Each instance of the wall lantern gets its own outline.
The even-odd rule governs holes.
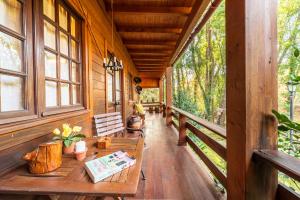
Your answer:
[[[115,56],[112,54],[111,53],[108,59],[104,58],[103,63],[103,64],[106,70],[107,69],[108,69],[112,71],[118,71],[123,69],[123,65],[122,60],[118,61],[116,57],[117,56]]]
[[[109,57],[103,59],[103,65],[105,69],[108,69],[112,71],[118,71],[123,69],[123,65],[122,60],[118,61],[118,60],[114,54],[109,54]],[[111,0],[112,17],[111,18],[111,36],[112,48],[114,51],[114,24],[113,26],[114,19],[113,4],[113,0]]]

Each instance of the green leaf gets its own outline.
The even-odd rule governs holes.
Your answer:
[[[296,57],[298,57],[300,54],[300,52],[298,48],[295,48],[294,55]]]
[[[279,125],[278,128],[279,131],[281,131],[285,132],[289,130],[290,130],[287,126],[283,125]]]
[[[74,142],[71,140],[68,139],[64,140],[64,145],[67,147],[72,146],[70,145]]]

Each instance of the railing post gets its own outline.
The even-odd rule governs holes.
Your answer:
[[[277,109],[277,33],[277,0],[232,0],[226,2],[225,10],[226,14],[226,106],[227,152],[227,200],[246,200],[250,199],[261,200],[268,200],[275,199],[277,184],[277,170],[266,164],[252,161],[253,153],[255,149],[276,149],[277,134],[276,131],[277,127],[272,113],[272,109]]]
[[[170,126],[172,122],[172,111],[171,107],[168,106],[166,109],[166,122],[167,126]]]
[[[186,116],[180,113],[179,114],[179,135],[178,146],[185,146],[187,141],[186,140],[186,124],[187,120]]]
[[[172,67],[170,66],[166,68],[166,102],[167,110],[166,123],[168,126],[171,125],[172,119],[171,111],[172,101]]]

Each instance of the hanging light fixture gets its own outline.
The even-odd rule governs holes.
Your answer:
[[[123,69],[123,65],[122,60],[119,61],[114,54],[113,52],[112,54],[110,54],[108,58],[104,58],[103,63],[104,67],[112,71],[118,71]],[[111,30],[112,30],[111,34],[112,40],[112,48],[114,52],[114,46],[113,27],[113,0],[111,0],[112,19],[111,20],[112,24]]]

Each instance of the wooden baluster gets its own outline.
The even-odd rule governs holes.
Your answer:
[[[179,114],[179,135],[178,146],[185,146],[186,144],[186,124],[187,120],[186,116],[181,114],[180,112]]]

